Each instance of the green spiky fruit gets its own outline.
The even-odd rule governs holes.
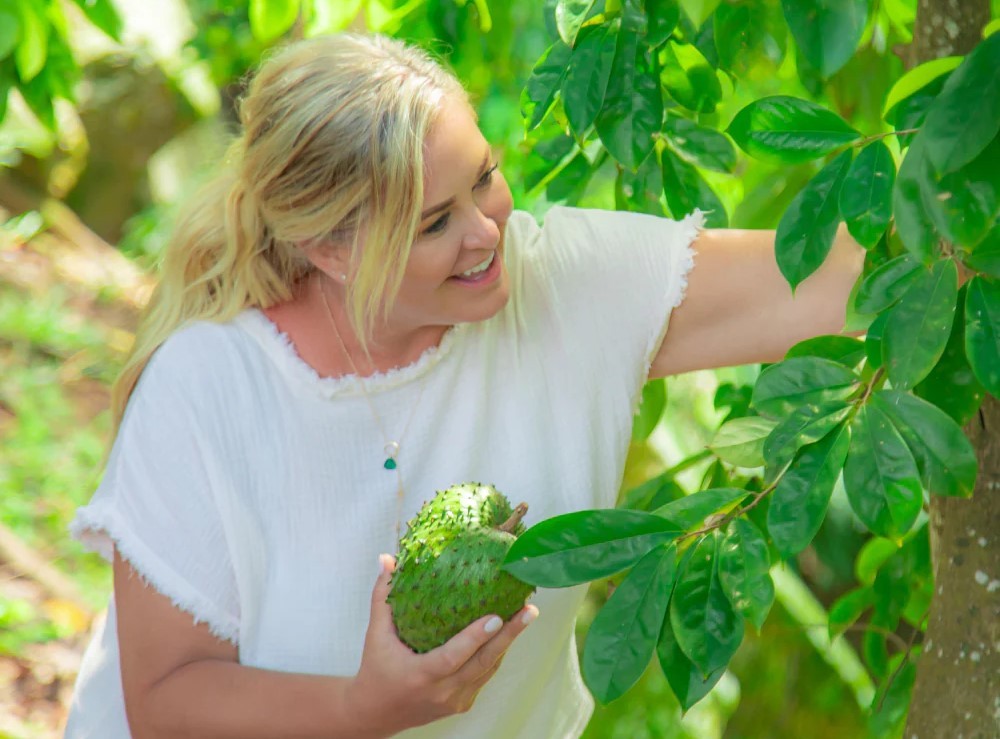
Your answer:
[[[509,548],[526,527],[520,522],[528,507],[522,503],[515,510],[504,495],[491,485],[464,483],[438,492],[408,524],[408,530],[401,540],[388,600],[400,639],[417,652],[426,652],[442,644],[480,617],[495,613],[506,621],[521,609],[534,588],[500,569]]]

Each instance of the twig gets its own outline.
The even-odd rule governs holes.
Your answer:
[[[886,684],[878,703],[876,711],[881,711],[891,686],[909,660],[917,635],[924,632],[919,629],[914,628],[906,645],[903,656],[896,668],[887,680]],[[919,623],[924,623],[929,613],[929,610],[920,618]]]
[[[881,381],[885,373],[884,367],[881,367],[876,370],[868,384],[863,395],[862,396],[859,401],[859,405],[864,405],[867,401],[874,389],[877,383]]]

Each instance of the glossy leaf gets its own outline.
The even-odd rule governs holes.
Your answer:
[[[659,422],[665,408],[667,399],[666,384],[662,379],[655,379],[646,383],[641,392],[641,401],[639,411],[633,422],[632,439],[638,441],[646,440]]]
[[[300,9],[300,0],[249,0],[249,17],[251,31],[256,39],[267,42],[277,39],[292,27],[297,19]]]
[[[893,212],[899,235],[906,249],[919,260],[928,263],[934,256],[938,238],[928,207],[924,200],[923,190],[930,179],[930,163],[925,154],[925,137],[918,133],[913,139],[899,169],[893,192]]]
[[[659,131],[663,116],[663,104],[659,83],[636,33],[621,32],[618,36],[618,45],[603,107],[596,121],[596,127],[602,142],[612,156],[628,168],[635,170],[651,151],[654,143],[653,135]]]
[[[780,270],[793,290],[822,265],[832,247],[840,217],[838,202],[841,190],[851,163],[852,151],[845,151],[821,170],[794,198],[782,217],[777,229],[775,248],[777,262]]]
[[[563,106],[572,131],[581,140],[600,110],[607,90],[617,46],[619,23],[597,26],[582,33],[573,51],[562,87]]]
[[[641,677],[654,653],[666,614],[676,570],[675,547],[661,544],[642,558],[628,574],[597,614],[588,630],[581,660],[582,673],[587,686],[599,701],[607,703],[623,695]]]
[[[660,84],[678,104],[694,112],[713,113],[722,96],[722,89],[714,69],[695,46],[670,41],[659,50],[660,74]]]
[[[924,488],[933,494],[966,497],[972,494],[978,466],[974,450],[960,427],[944,412],[927,402],[910,394],[897,390],[883,390],[874,392],[872,399],[889,417],[906,442],[916,460]]]
[[[960,291],[951,332],[942,357],[925,379],[913,388],[913,392],[919,397],[942,409],[957,423],[962,426],[972,419],[982,402],[985,391],[977,379],[968,361],[965,344],[965,304],[967,295],[964,286]]]
[[[567,46],[574,46],[578,33],[597,0],[559,0],[555,8],[555,16],[556,26],[560,37]]]
[[[902,75],[893,85],[890,89],[883,106],[883,115],[887,120],[899,103],[910,98],[959,66],[962,60],[961,56],[950,56],[931,60],[920,64]],[[933,93],[936,98],[939,89]]]
[[[729,463],[741,467],[753,468],[764,466],[763,448],[765,440],[777,424],[776,421],[759,416],[748,416],[730,420],[719,428],[709,447],[716,456]]]
[[[838,335],[823,335],[802,341],[794,345],[786,354],[785,359],[800,357],[816,357],[830,360],[851,368],[856,368],[865,357],[863,342],[855,338]]]
[[[527,121],[527,130],[532,130],[543,120],[553,105],[556,96],[561,88],[570,64],[572,50],[561,41],[557,41],[547,51],[536,64],[521,95],[521,111]]]
[[[859,288],[855,301],[855,307],[859,312],[872,314],[879,313],[896,304],[914,280],[924,273],[920,263],[910,254],[904,254],[883,264],[865,277]]]
[[[996,166],[1000,158],[1000,135],[970,163],[937,179],[933,179],[925,183],[924,202],[937,231],[953,244],[966,248],[973,248],[988,235],[1000,215],[1000,169]]]
[[[669,149],[665,149],[661,156],[661,168],[664,196],[671,213],[675,218],[680,218],[696,208],[705,211],[706,226],[712,228],[725,228],[728,223],[728,215],[718,196],[696,169],[682,160]]]
[[[841,400],[853,394],[861,378],[850,369],[837,362],[816,357],[800,357],[786,360],[768,367],[761,373],[753,390],[752,405],[762,414],[781,420],[801,405],[832,400]]]
[[[530,528],[515,541],[508,553],[503,568],[519,579],[540,587],[566,587],[612,575],[631,566],[657,545],[671,541],[683,533],[677,525],[659,516],[639,511],[610,509],[581,511],[557,516],[542,521]]]
[[[818,441],[827,435],[843,421],[853,407],[840,399],[816,404],[806,404],[795,409],[774,429],[765,442],[763,452],[768,467],[767,482],[771,482],[792,460],[800,448]]]
[[[769,572],[770,562],[767,543],[759,529],[747,519],[737,518],[731,524],[719,547],[718,562],[720,581],[729,600],[737,612],[743,615],[759,632],[773,603],[775,593],[774,585]]]
[[[872,585],[879,570],[887,560],[899,550],[900,546],[898,542],[878,537],[872,537],[861,548],[856,557],[854,565],[855,575],[859,582],[865,585]],[[872,601],[874,604],[874,593],[872,593]]]
[[[616,507],[621,508],[646,511],[652,511],[686,495],[684,489],[680,487],[671,473],[662,473],[627,491]]]
[[[882,340],[883,362],[894,388],[909,389],[926,377],[943,354],[953,324],[958,292],[958,272],[954,261],[946,258],[936,262],[930,271],[922,270],[892,309],[886,322]]]
[[[831,639],[843,633],[874,603],[874,593],[870,587],[859,587],[839,597],[830,607],[828,617],[828,631]]]
[[[975,159],[1000,132],[1000,75],[996,74],[1000,66],[1000,35],[995,34],[979,43],[950,76],[941,93],[928,111],[922,132],[926,138],[928,156],[936,171],[942,174],[957,170]]]
[[[735,611],[726,595],[719,578],[718,563],[718,537],[714,532],[700,539],[678,571],[673,596],[670,603],[670,619],[674,634],[681,649],[705,677],[719,668],[725,667],[741,643],[744,630],[743,621]]]
[[[533,146],[525,162],[524,186],[528,190],[532,190],[552,174],[575,149],[575,141],[562,133],[554,137],[546,139]]]
[[[546,197],[551,203],[567,202],[571,205],[575,204],[586,188],[593,173],[592,165],[583,152],[577,152],[575,156],[570,159],[546,185]]]
[[[995,278],[1000,278],[1000,219],[986,236],[968,253],[962,255],[962,261],[967,267]]]
[[[663,623],[656,650],[659,663],[666,678],[683,711],[687,711],[711,691],[725,672],[726,668],[721,666],[705,677],[681,649],[677,642],[670,619],[666,618]]]
[[[700,528],[708,517],[723,512],[728,512],[749,495],[748,491],[742,488],[710,488],[695,492],[668,503],[653,512],[657,515],[662,516],[682,528],[689,530]]]
[[[648,19],[647,33],[645,42],[651,47],[655,48],[663,44],[670,36],[676,27],[680,18],[680,8],[676,0],[645,0],[645,8]]]
[[[667,117],[663,132],[671,148],[688,163],[702,168],[725,173],[731,173],[736,167],[736,152],[734,146],[725,135],[713,129],[704,127],[687,118],[673,115]]]
[[[1000,397],[1000,280],[981,276],[976,276],[969,281],[965,305],[965,318],[966,322],[965,339],[966,354],[977,379],[994,397]]]
[[[851,507],[865,526],[874,533],[887,538],[898,538],[909,531],[920,512],[923,502],[918,469],[912,454],[891,422],[877,406],[866,405],[861,408],[851,423],[851,442],[844,470],[844,485]]]
[[[860,134],[835,113],[813,102],[793,97],[780,95],[762,98],[749,104],[737,113],[727,131],[740,147],[749,155],[762,160],[791,164],[813,160],[860,138]]]
[[[863,34],[867,19],[868,9],[868,0],[840,0],[834,3],[827,0],[781,0],[786,19],[800,51],[814,68],[826,79],[842,68],[853,55]]]
[[[767,526],[773,542],[783,555],[790,556],[801,551],[812,541],[825,517],[834,486],[840,474],[848,450],[850,435],[846,425],[841,426],[821,440],[804,448],[782,477],[772,494],[767,516]]]
[[[869,249],[876,245],[889,224],[892,208],[892,193],[895,180],[896,168],[892,155],[885,143],[881,141],[875,141],[864,148],[852,162],[840,191],[839,208],[851,234],[859,243]]]

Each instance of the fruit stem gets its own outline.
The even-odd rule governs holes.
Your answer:
[[[498,528],[499,530],[513,534],[514,529],[516,528],[528,511],[528,507],[526,503],[522,502],[516,506],[512,515],[502,524]]]

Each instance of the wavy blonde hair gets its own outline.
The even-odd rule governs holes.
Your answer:
[[[444,95],[468,96],[457,79],[424,51],[387,37],[342,34],[291,43],[262,64],[239,105],[242,132],[230,147],[224,171],[193,199],[177,224],[160,266],[159,280],[140,321],[132,349],[111,391],[113,427],[116,434],[129,398],[150,357],[173,332],[193,320],[227,321],[249,306],[264,308],[291,299],[294,285],[314,269],[300,245],[332,237],[356,245],[362,228],[365,233],[364,247],[351,249],[352,277],[346,295],[349,320],[363,342],[394,301],[419,224],[423,195],[423,145]]]

